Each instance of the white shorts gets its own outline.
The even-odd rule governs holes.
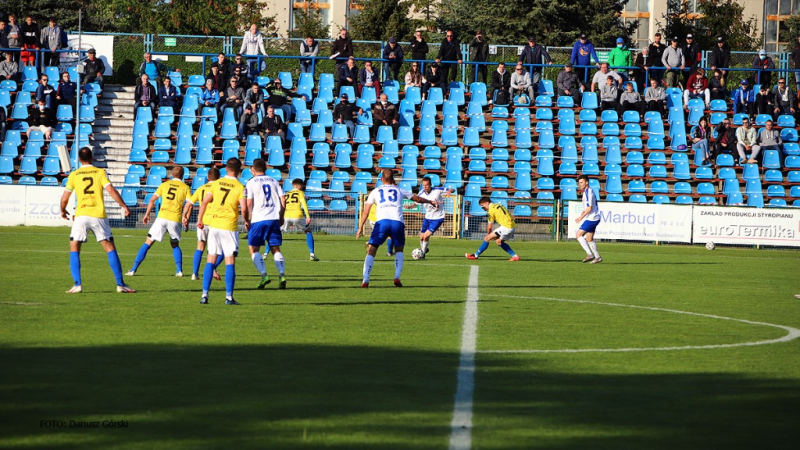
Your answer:
[[[180,241],[183,224],[178,222],[174,222],[163,218],[157,218],[148,232],[148,237],[155,241],[161,242],[166,231],[172,240]]]
[[[197,240],[200,242],[206,242],[208,239],[209,229],[206,225],[203,229],[197,228]]]
[[[302,231],[306,233],[311,232],[311,227],[306,225],[306,218],[301,218],[297,219],[291,218],[293,219],[285,219],[284,224],[281,228],[281,232],[287,232],[291,231],[298,232]]]
[[[108,219],[104,219],[86,216],[79,216],[74,218],[72,229],[70,235],[70,240],[82,242],[86,242],[88,238],[88,231],[92,231],[98,242],[105,240],[110,240],[113,238]]]
[[[222,230],[220,229],[210,228],[208,234],[207,243],[208,254],[210,255],[237,256],[238,252],[239,240],[238,231]]]
[[[515,229],[513,228],[509,228],[502,226],[500,226],[492,231],[501,239],[505,241],[514,237]]]

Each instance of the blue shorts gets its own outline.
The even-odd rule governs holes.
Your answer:
[[[266,220],[263,221],[252,223],[248,234],[248,246],[260,247],[266,243],[270,247],[282,245],[282,235],[279,220]]]
[[[444,221],[444,219],[440,219],[436,220],[432,219],[423,219],[423,221],[420,233],[424,233],[429,230],[433,234],[440,228]]]
[[[593,221],[586,220],[580,225],[580,230],[586,231],[588,233],[594,233],[596,228],[599,224],[601,220]]]
[[[380,220],[374,224],[371,236],[369,240],[369,244],[377,247],[381,245],[389,238],[391,238],[395,247],[404,247],[405,241],[405,227],[403,222],[392,220]]]

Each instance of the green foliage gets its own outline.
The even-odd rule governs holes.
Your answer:
[[[785,24],[789,31],[788,33],[782,32],[781,35],[782,39],[788,43],[786,51],[791,51],[796,44],[800,35],[800,13],[792,16],[785,21]]]
[[[411,0],[411,13],[422,17],[413,20],[415,24],[414,29],[419,29],[421,28],[429,30],[435,29],[436,23],[438,16],[438,7],[441,3],[440,0]]]
[[[294,15],[295,21],[295,30],[289,30],[289,36],[293,38],[304,38],[310,36],[316,39],[326,39],[330,37],[330,32],[329,27],[324,24],[319,9],[310,6],[304,9],[297,9]],[[306,3],[316,3],[314,0]]]
[[[744,14],[744,7],[733,0],[707,0],[698,4],[698,12],[702,15],[696,19],[689,19],[688,4],[680,0],[668,0],[668,13],[662,16],[664,22],[657,21],[658,29],[667,35],[667,42],[669,37],[676,36],[683,40],[688,33],[692,33],[696,42],[700,45],[701,49],[711,49],[715,43],[717,36],[724,36],[730,47],[738,51],[754,51],[760,47],[760,37],[757,32],[757,22],[755,16],[745,19]]]
[[[364,7],[360,15],[350,21],[353,39],[364,40],[377,40],[384,41],[391,37],[395,37],[401,41],[408,41],[413,34],[414,24],[409,17],[410,2],[403,0],[366,0],[358,3]]]
[[[45,27],[50,17],[56,17],[60,26],[69,30],[78,28],[79,8],[83,8],[82,25],[85,30],[104,30],[112,26],[110,11],[106,3],[87,0],[5,0],[3,10],[16,15],[19,23],[23,22],[26,15],[30,14],[38,22],[40,26]]]

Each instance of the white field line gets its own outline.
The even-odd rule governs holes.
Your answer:
[[[463,320],[460,359],[457,375],[457,388],[455,396],[453,415],[449,445],[449,450],[467,450],[471,448],[472,413],[474,386],[475,362],[478,314],[478,282],[479,266],[472,265],[470,270],[465,311]]]
[[[782,329],[788,333],[782,337],[774,339],[727,344],[721,344],[689,346],[655,347],[636,348],[594,349],[558,349],[526,350],[482,350],[478,353],[580,353],[603,352],[630,352],[653,351],[665,351],[746,347],[773,344],[787,342],[800,338],[800,329],[787,326],[714,315],[677,310],[663,308],[621,304],[583,300],[577,300],[529,296],[493,295],[486,295],[486,297],[496,297],[543,300],[574,303],[593,304],[605,306],[640,309],[701,317],[739,322],[751,325],[772,327]]]

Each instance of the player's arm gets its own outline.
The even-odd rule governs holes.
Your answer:
[[[411,196],[412,200],[417,203],[428,204],[432,204],[433,206],[438,208],[439,202],[435,200],[429,200],[421,197],[415,194]]]
[[[300,196],[300,205],[305,216],[306,220],[306,225],[309,225],[311,221],[310,214],[307,205],[306,199],[304,194]]]
[[[251,221],[251,214],[254,208],[254,198],[250,197],[246,199],[246,206],[247,206],[245,210],[243,210],[243,216],[245,217],[245,221],[247,222]]]
[[[104,186],[104,188],[109,194],[120,206],[123,209],[124,215],[126,218],[130,216],[130,211],[128,207],[124,202],[119,192],[109,183]]]
[[[66,209],[70,198],[72,194],[72,190],[65,190],[63,193],[60,201],[61,217],[66,220],[69,220],[69,215]]]
[[[249,232],[250,224],[250,211],[249,204],[253,201],[242,196],[239,201],[240,209],[245,222],[245,227]]]
[[[579,216],[575,221],[577,223],[581,222],[591,211],[592,210],[591,206],[587,206],[582,212]]]
[[[206,193],[206,194],[202,201],[198,215],[198,219],[197,226],[198,229],[204,229],[203,217],[207,208],[208,204],[213,201],[213,193],[210,191]]]
[[[144,215],[142,221],[143,224],[148,224],[150,218],[150,214],[155,205],[155,203],[159,197],[158,194],[154,194],[149,201]]]
[[[359,225],[356,237],[359,238],[363,235],[363,231],[364,225],[368,218],[373,204],[371,203],[366,203],[361,217],[359,221]]]
[[[192,210],[193,210],[193,205],[195,204],[189,200],[187,200],[184,205],[182,222],[187,229],[188,229],[188,225]]]
[[[285,195],[280,195],[280,199],[281,207],[279,213],[279,222],[281,226],[283,226],[285,222],[286,200]]]

